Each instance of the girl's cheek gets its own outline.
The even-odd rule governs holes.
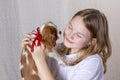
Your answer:
[[[76,39],[75,42],[77,45],[85,45],[86,43],[84,40],[80,39]]]
[[[68,33],[68,32],[65,28],[64,34],[62,35],[66,36]]]

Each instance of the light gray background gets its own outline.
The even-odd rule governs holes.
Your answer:
[[[119,63],[120,57],[120,36],[119,38],[120,32],[120,27],[119,29],[120,23],[120,1],[118,0],[0,0],[0,80],[21,80],[19,69],[20,51],[21,51],[20,44],[21,39],[23,38],[25,34],[31,31],[37,27],[37,26],[42,24],[43,22],[51,20],[52,21],[58,25],[60,30],[63,30],[73,15],[75,13],[80,10],[87,8],[95,8],[100,10],[103,12],[104,12],[108,19],[109,25],[111,42],[112,42],[113,51],[112,55],[108,61],[108,70],[106,74],[105,75],[105,80],[120,80],[120,61]],[[61,37],[61,39],[60,42],[62,39]]]

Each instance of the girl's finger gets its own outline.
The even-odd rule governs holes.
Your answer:
[[[31,45],[32,44],[32,40],[30,38],[26,37],[21,41],[21,45],[22,49],[25,45]]]
[[[44,49],[44,46],[41,42],[41,47],[40,45],[41,49]]]
[[[31,46],[31,41],[26,41],[28,42],[25,41],[21,43],[21,47],[24,48],[25,46],[26,45]]]
[[[30,40],[30,38],[25,38],[21,41],[24,42],[29,42]]]

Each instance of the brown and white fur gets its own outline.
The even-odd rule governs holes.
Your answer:
[[[41,31],[40,30],[42,37],[42,43],[47,51],[48,51],[47,55],[50,57],[51,57],[57,60],[59,64],[66,65],[58,54],[57,55],[55,51],[54,53],[53,47],[54,48],[56,44],[56,39],[57,41],[59,32],[56,25],[55,26],[52,22],[48,22],[44,24],[43,25],[40,29]],[[23,80],[40,80],[40,77],[38,75],[38,71],[35,63],[32,57],[31,52],[31,51],[27,49],[27,45],[23,48],[21,56],[21,62],[20,60],[21,66],[20,68],[21,72],[21,76]]]

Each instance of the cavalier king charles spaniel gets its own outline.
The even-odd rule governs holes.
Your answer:
[[[40,80],[40,77],[38,75],[38,71],[35,63],[32,57],[32,51],[34,51],[34,46],[40,46],[41,42],[44,46],[46,51],[47,50],[48,51],[47,56],[54,58],[56,61],[57,59],[58,64],[65,65],[67,64],[61,59],[61,58],[59,54],[57,54],[57,53],[54,49],[56,45],[56,41],[58,40],[59,36],[59,34],[61,34],[60,30],[59,32],[56,25],[52,22],[48,22],[44,24],[40,27],[40,31],[38,26],[38,28],[36,28],[38,29],[32,32],[34,34],[30,36],[32,37],[30,38],[34,39],[31,46],[31,50],[28,50],[27,47],[29,45],[26,45],[22,50],[21,59],[20,63],[22,64],[20,66],[21,76],[23,80]]]

